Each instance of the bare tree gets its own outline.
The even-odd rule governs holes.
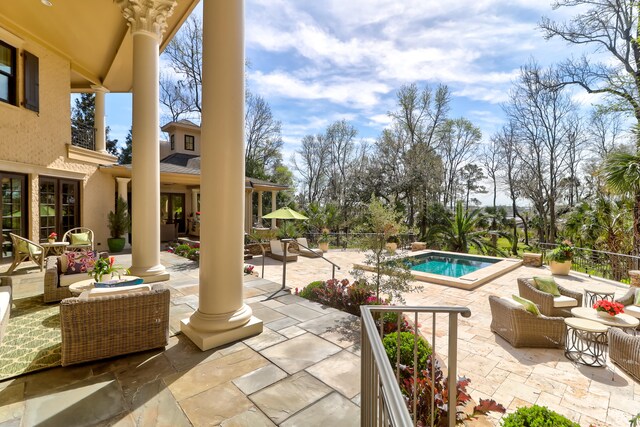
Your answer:
[[[165,121],[177,121],[183,118],[191,117],[194,112],[192,107],[191,94],[185,87],[185,83],[181,80],[177,80],[173,79],[165,73],[161,73],[159,82],[160,92],[160,103],[165,106],[169,113],[169,118]],[[199,113],[196,119],[199,122]]]
[[[275,168],[281,161],[281,149],[283,145],[281,134],[281,123],[274,118],[269,104],[261,97],[246,91],[245,96],[245,156],[246,174],[251,177],[262,178],[272,175]]]
[[[330,160],[325,137],[322,133],[315,136],[309,134],[302,139],[300,148],[296,152],[292,159],[293,166],[300,176],[303,190],[303,198],[306,203],[319,203],[324,197],[327,181],[327,167]]]

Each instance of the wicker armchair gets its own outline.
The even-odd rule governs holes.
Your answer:
[[[12,233],[9,233],[13,246],[14,259],[11,265],[7,271],[7,274],[11,275],[16,267],[22,262],[26,260],[30,260],[36,263],[42,272],[44,265],[44,248],[40,245],[30,240]]]
[[[169,331],[170,290],[160,285],[155,285],[152,290],[116,295],[91,298],[76,297],[64,299],[60,305],[60,317],[62,341],[62,366],[117,356],[167,346]]]
[[[68,287],[68,283],[66,285],[61,285],[61,276],[63,276],[62,268],[60,260],[60,256],[51,256],[46,258],[45,266],[44,287],[44,302],[46,303],[62,301],[62,299],[71,297],[72,295]],[[78,280],[84,280],[89,278],[89,275],[84,274],[73,275]],[[101,252],[97,255],[102,258],[108,257],[108,252]]]
[[[627,314],[640,319],[640,306],[633,305],[636,297],[636,292],[640,292],[637,288],[632,286],[624,296],[615,300],[615,302],[622,303],[625,307],[625,314]],[[640,330],[640,326],[636,329]]]
[[[65,232],[62,239],[63,242],[67,241],[70,243],[65,249],[69,251],[88,250],[94,250],[94,233],[91,229],[83,227],[76,227]],[[73,234],[86,233],[88,238],[89,243],[74,243],[72,236]]]
[[[542,314],[549,317],[571,317],[571,307],[554,307],[554,298],[551,294],[538,290],[533,283],[533,279],[527,278],[518,278],[517,281],[520,296],[537,304]],[[560,294],[569,297],[573,298],[578,302],[575,306],[580,307],[582,306],[583,296],[581,292],[577,291],[573,291],[558,285],[558,287]]]
[[[610,328],[608,332],[609,354],[610,359],[638,381],[640,381],[640,336],[629,335],[618,328]]]
[[[519,307],[512,305],[501,298],[494,296],[489,296],[489,303],[492,316],[491,330],[506,340],[514,347],[563,348],[566,330],[563,317],[555,317],[537,316]]]

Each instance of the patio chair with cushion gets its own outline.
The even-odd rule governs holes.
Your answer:
[[[62,241],[67,241],[70,243],[65,249],[69,251],[88,250],[94,250],[94,233],[91,229],[83,227],[77,227],[67,231],[63,236]]]
[[[573,291],[558,285],[557,288],[561,296],[555,296],[551,294],[540,290],[534,282],[533,278],[518,278],[517,281],[520,296],[534,302],[539,308],[542,314],[549,317],[571,317],[571,307],[582,307],[582,293],[578,291]]]
[[[609,328],[608,334],[609,354],[610,359],[638,381],[640,381],[640,336],[629,335],[618,328]]]
[[[169,326],[170,291],[162,285],[136,285],[120,291],[97,289],[84,292],[78,297],[64,299],[60,305],[60,318],[62,342],[61,357],[63,366],[122,355],[166,346],[168,342]]]
[[[323,251],[320,249],[313,249],[308,246],[310,246],[306,238],[302,237],[300,238],[296,238],[296,242],[298,243],[298,253],[303,256],[315,258],[323,256]]]
[[[640,319],[640,288],[630,287],[627,293],[622,297],[615,300],[615,301],[624,305],[624,313]]]
[[[40,267],[40,271],[42,271],[44,267],[44,260],[45,262],[44,254],[45,252],[42,246],[25,238],[9,232],[13,245],[13,252],[14,258],[12,263],[6,274],[11,274],[20,263],[26,260],[30,260],[36,263]]]
[[[489,296],[489,303],[492,317],[491,330],[503,338],[514,347],[562,348],[564,344],[565,332],[565,323],[563,317],[549,317],[542,315],[537,316],[526,310],[523,305],[510,298],[505,297]]]
[[[270,248],[271,252],[268,256],[274,259],[285,262],[285,258],[283,249],[282,244],[279,240],[270,240]],[[293,262],[297,261],[298,255],[294,253],[289,252],[289,248],[287,251],[286,262]]]

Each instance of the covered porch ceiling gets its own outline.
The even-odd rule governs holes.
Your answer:
[[[0,4],[0,26],[19,38],[32,40],[70,61],[71,92],[91,91],[91,85],[101,85],[113,92],[130,92],[132,87],[133,38],[119,6],[112,0],[51,0],[52,5],[48,6],[39,0],[2,0]],[[160,48],[164,49],[197,4],[199,0],[177,0],[177,4],[172,15],[167,20],[168,26],[163,38]]]

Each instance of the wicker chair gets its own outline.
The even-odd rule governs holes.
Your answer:
[[[64,274],[61,267],[60,256],[51,256],[46,258],[45,266],[44,287],[44,302],[46,303],[62,301],[62,299],[71,297],[72,295],[67,285],[61,285],[61,278]],[[88,279],[90,277],[85,274],[79,274],[72,276],[80,280]],[[97,255],[102,258],[108,258],[108,252],[101,252]]]
[[[625,314],[627,314],[640,319],[640,306],[635,306],[634,303],[636,295],[636,292],[640,292],[637,288],[631,286],[627,293],[622,297],[615,300],[615,301],[624,305],[625,307]],[[637,328],[640,329],[640,326]]]
[[[65,249],[70,251],[83,250],[94,250],[94,233],[91,229],[83,227],[76,227],[65,232],[62,239],[63,242],[67,241],[70,243]],[[88,235],[88,239],[90,243],[84,244],[74,244],[72,238],[72,234],[87,233]]]
[[[20,263],[28,259],[33,261],[40,267],[40,271],[42,271],[44,266],[44,248],[40,245],[25,238],[9,232],[13,246],[14,259],[10,267],[6,273],[10,275]]]
[[[140,292],[91,298],[76,297],[64,299],[60,305],[60,317],[62,341],[62,366],[117,356],[166,346],[168,342],[169,326],[170,291],[161,285],[155,285],[151,291]]]
[[[551,294],[538,290],[533,283],[533,279],[525,278],[518,278],[517,281],[520,296],[537,304],[542,314],[549,317],[571,317],[571,307],[554,307],[554,298]],[[583,294],[578,291],[573,291],[558,285],[558,287],[560,294],[575,299],[577,304],[572,307],[582,307]]]
[[[563,348],[566,330],[564,318],[560,317],[537,316],[496,296],[489,296],[489,303],[492,316],[491,330],[506,340],[514,347]]]
[[[638,381],[640,381],[640,336],[629,335],[618,328],[610,328],[608,332],[609,354],[610,359]]]

